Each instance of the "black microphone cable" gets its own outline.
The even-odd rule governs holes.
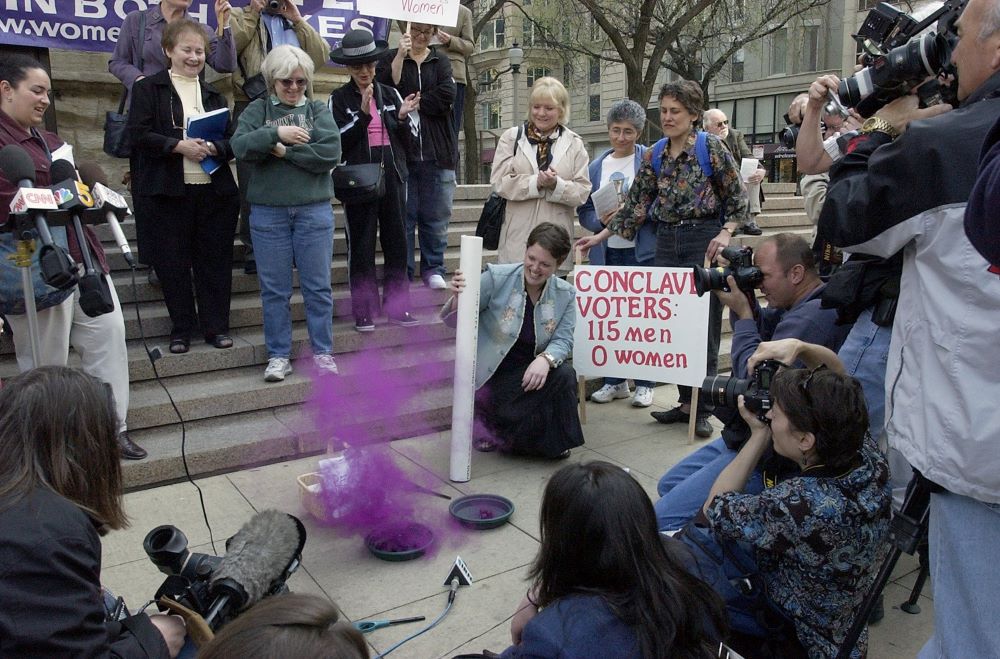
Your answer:
[[[400,641],[395,644],[380,654],[376,655],[375,659],[381,659],[401,646],[423,634],[438,625],[441,621],[449,612],[455,600],[460,581],[456,577],[451,580],[447,603],[443,612],[434,620],[428,625]]]
[[[133,293],[133,299],[139,331],[140,339],[151,365],[155,379],[166,395],[180,423],[181,429],[181,456],[186,478],[197,491],[203,518],[208,531],[213,553],[218,555],[213,532],[209,520],[202,490],[192,477],[189,467],[186,454],[186,423],[168,388],[162,380],[157,368],[156,361],[162,358],[162,352],[159,347],[151,349],[148,344],[143,327],[139,307],[139,299],[136,278],[136,269],[134,265],[130,265],[131,284]]]

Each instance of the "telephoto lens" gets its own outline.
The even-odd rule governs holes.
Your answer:
[[[276,12],[280,10],[281,0],[268,0],[268,8],[272,11]]]

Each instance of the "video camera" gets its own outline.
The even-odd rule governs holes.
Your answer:
[[[747,247],[728,246],[722,252],[722,257],[729,261],[729,265],[710,268],[693,266],[696,292],[699,297],[712,290],[730,291],[727,279],[729,275],[733,276],[739,289],[750,294],[763,280],[763,274],[759,267],[753,266],[753,255],[752,248]]]
[[[948,75],[955,77],[957,72],[949,59],[958,39],[955,23],[968,0],[945,0],[942,6],[921,21],[883,2],[869,12],[857,34],[853,35],[860,45],[864,68],[853,76],[842,80],[838,89],[838,97],[845,106],[854,108],[862,117],[869,117],[886,104],[917,87],[922,107],[942,102],[956,103],[956,81],[946,85],[935,80],[922,84],[928,77]],[[937,21],[936,32],[920,33]]]
[[[170,524],[154,528],[144,538],[143,547],[149,558],[167,577],[154,596],[157,601],[165,597],[200,615],[214,632],[242,611],[267,596],[288,591],[287,580],[299,567],[306,534],[304,526],[295,516],[270,509],[257,514],[227,541],[225,557],[189,552],[186,534]]]
[[[751,378],[746,379],[718,375],[705,378],[700,390],[707,404],[728,407],[735,409],[738,407],[738,397],[743,394],[745,407],[763,421],[772,406],[770,388],[774,376],[784,364],[776,360],[764,360],[758,365]]]

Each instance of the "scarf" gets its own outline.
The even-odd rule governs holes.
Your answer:
[[[529,143],[536,146],[536,160],[539,171],[545,170],[549,168],[552,159],[551,146],[559,137],[562,131],[562,127],[558,126],[546,137],[541,136],[531,121],[526,123],[525,134]]]

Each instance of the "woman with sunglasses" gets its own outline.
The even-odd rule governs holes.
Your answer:
[[[340,130],[344,162],[348,165],[381,163],[385,188],[382,198],[344,202],[349,252],[349,279],[355,328],[359,332],[374,332],[376,318],[383,307],[389,322],[400,326],[413,326],[419,322],[410,313],[410,299],[404,219],[407,175],[406,150],[410,140],[412,125],[408,116],[419,109],[419,94],[413,93],[403,99],[395,89],[375,80],[376,61],[389,49],[385,42],[375,40],[371,31],[357,28],[346,34],[339,47],[330,52],[331,60],[346,67],[351,80],[331,93],[329,105]],[[384,259],[384,306],[380,301],[376,276],[375,247],[376,236],[380,237]]]
[[[726,549],[723,554],[736,565],[753,565],[762,578],[765,598],[776,617],[794,631],[779,654],[785,657],[835,657],[856,613],[872,584],[885,553],[891,502],[887,463],[868,432],[868,416],[861,387],[855,379],[820,365],[813,369],[781,369],[769,387],[772,406],[763,419],[746,409],[742,395],[739,399],[740,414],[751,428],[751,437],[716,480],[702,509],[708,523],[708,540]],[[776,634],[761,625],[760,610],[743,610],[730,599],[731,626],[745,636],[775,642]],[[763,468],[767,488],[753,495],[742,492],[753,471]],[[776,456],[793,469],[787,477],[769,478]],[[864,657],[868,632],[864,632],[850,656]],[[733,646],[738,651],[755,657],[752,648]]]
[[[229,333],[229,322],[232,276],[232,249],[239,206],[238,190],[228,163],[233,156],[229,141],[233,128],[227,110],[224,133],[212,141],[187,136],[187,122],[191,117],[227,107],[226,99],[210,85],[200,80],[209,44],[202,25],[184,17],[168,24],[163,31],[162,44],[170,63],[170,68],[135,82],[128,125],[133,152],[132,172],[134,196],[150,243],[155,249],[148,256],[159,278],[172,325],[169,348],[171,353],[187,353],[192,334],[200,332],[208,344],[221,349],[234,345]],[[210,172],[201,164],[208,158],[218,166]]]
[[[295,46],[281,45],[269,52],[260,69],[270,94],[251,103],[240,116],[233,144],[237,158],[249,164],[251,174],[246,193],[250,207],[250,224],[260,282],[268,363],[264,376],[266,382],[279,382],[292,372],[292,325],[290,303],[293,284],[293,266],[298,272],[314,366],[324,375],[339,372],[333,354],[333,304],[331,279],[334,221],[331,203],[332,193],[331,170],[341,161],[340,131],[325,103],[312,99],[313,62],[307,53]]]

